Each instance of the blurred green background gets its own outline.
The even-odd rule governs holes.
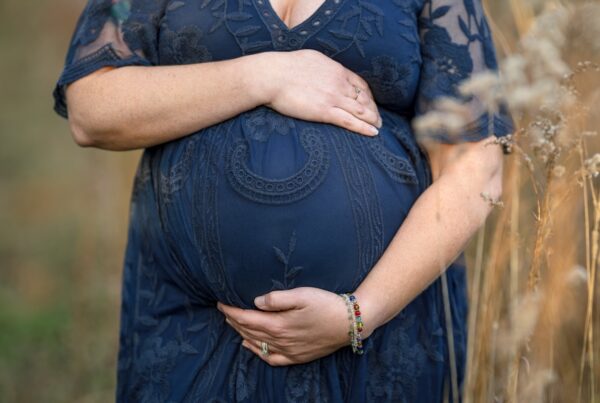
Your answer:
[[[52,90],[61,70],[75,22],[85,4],[84,0],[25,1],[15,0],[0,0],[0,70],[2,78],[0,82],[0,262],[0,402],[114,402],[114,372],[117,348],[121,269],[125,245],[130,192],[139,152],[121,153],[79,148],[72,140],[67,121],[53,112]]]

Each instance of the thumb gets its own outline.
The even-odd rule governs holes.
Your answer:
[[[279,290],[277,291],[273,291],[255,298],[254,303],[259,309],[267,311],[280,311],[294,309],[300,306],[301,298],[298,291],[294,290]]]

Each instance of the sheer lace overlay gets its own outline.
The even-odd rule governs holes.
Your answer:
[[[458,90],[458,85],[478,73],[489,72],[497,73],[498,69],[497,58],[488,23],[481,2],[477,0],[425,0],[419,19],[419,28],[423,61],[417,97],[415,104],[415,114],[419,116],[435,108],[435,101],[443,97],[450,97],[463,101],[469,118],[467,127],[459,135],[443,132],[434,134],[441,141],[447,143],[478,140],[494,134],[500,136],[512,133],[514,124],[505,104],[501,103],[497,111],[491,110],[479,97],[473,96],[469,98],[461,95]]]
[[[65,89],[68,84],[103,67],[108,66],[120,67],[130,65],[159,65],[158,48],[158,26],[166,4],[167,0],[89,0],[77,22],[66,57],[64,67],[54,89],[53,95],[55,100],[54,109],[60,115],[68,119],[68,113],[65,96]]]

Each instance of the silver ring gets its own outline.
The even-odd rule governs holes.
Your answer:
[[[360,87],[354,86],[355,94],[356,92],[356,98],[355,96],[354,100],[357,100],[359,95],[360,95],[361,91]]]
[[[265,355],[269,355],[269,348],[267,343],[263,341],[261,343],[261,354],[267,356]]]

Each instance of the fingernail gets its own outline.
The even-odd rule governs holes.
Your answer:
[[[255,301],[255,305],[260,308],[261,307],[263,307],[265,303],[265,297],[263,296],[258,296],[260,297],[256,297],[254,303]]]
[[[377,135],[379,132],[379,130],[374,126],[371,127],[371,132],[373,135]]]

